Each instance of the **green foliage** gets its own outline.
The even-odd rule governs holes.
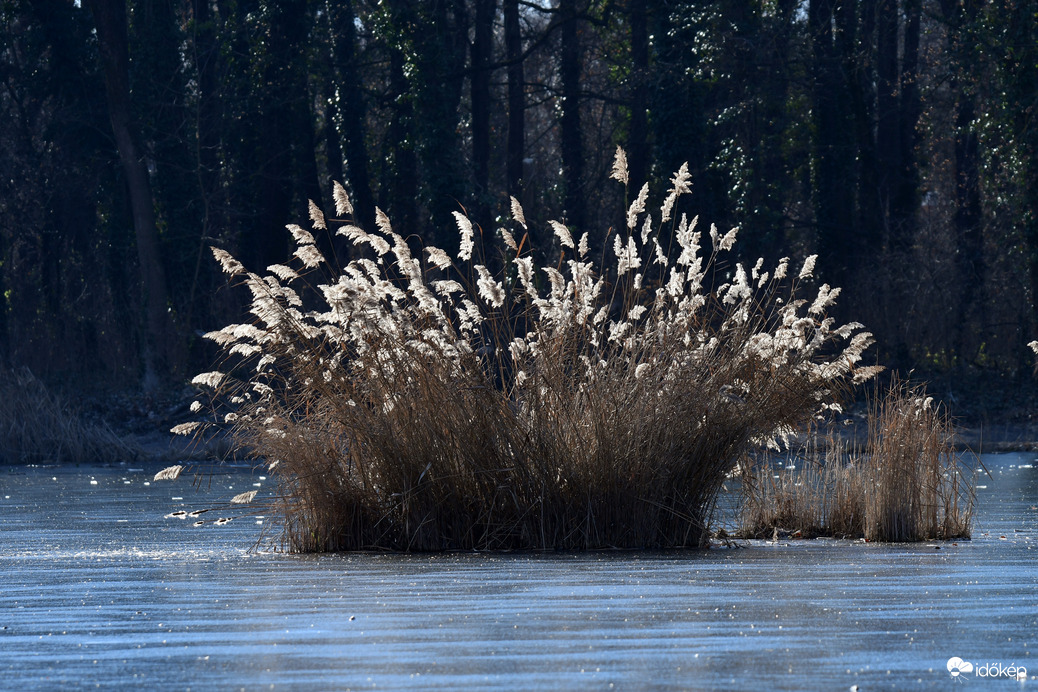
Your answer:
[[[621,193],[605,184],[614,145],[637,144],[636,176],[660,186],[683,161],[691,161],[696,194],[680,210],[740,228],[745,259],[821,254],[825,279],[849,288],[840,316],[869,323],[899,368],[928,367],[927,353],[948,353],[935,367],[976,367],[983,342],[985,366],[1008,374],[1030,372],[1025,345],[1038,332],[1038,172],[1038,131],[1033,120],[1038,22],[1029,3],[934,2],[881,5],[827,0],[701,3],[652,1],[519,3],[523,151],[505,152],[510,119],[502,8],[495,2],[487,92],[476,90],[475,22],[486,2],[264,1],[157,3],[128,3],[132,107],[152,188],[179,362],[211,358],[192,335],[234,314],[242,294],[227,290],[201,251],[213,242],[258,268],[277,262],[289,248],[284,227],[311,199],[328,201],[331,192],[318,181],[342,176],[366,215],[378,204],[407,236],[454,250],[456,239],[445,231],[460,204],[488,237],[495,233],[507,193],[519,196],[532,222],[531,241],[579,199],[596,254],[607,248]],[[92,15],[77,3],[13,1],[0,5],[0,194],[0,290],[11,295],[0,315],[0,353],[49,377],[93,373],[126,381],[137,373],[144,309],[130,207],[108,117]],[[576,36],[576,63],[563,80],[561,36]],[[349,251],[333,237],[336,221],[319,242],[324,253]],[[478,119],[472,113],[479,98],[490,99]],[[908,47],[919,39],[918,62]],[[901,43],[889,41],[891,21]]]

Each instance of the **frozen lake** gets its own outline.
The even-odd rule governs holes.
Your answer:
[[[189,479],[146,484],[156,469],[0,467],[0,678],[3,689],[114,688],[177,689],[330,689],[391,688],[836,690],[943,689],[965,680],[971,690],[1038,688],[1038,456],[1026,453],[983,457],[994,478],[981,477],[974,540],[949,543],[878,545],[835,540],[742,542],[743,547],[667,553],[378,555],[374,554],[302,556],[250,550],[268,519],[241,517],[223,526],[193,524],[163,516],[177,510],[192,510],[250,489],[270,490],[257,473],[245,468],[215,476],[209,489],[196,490]],[[1026,667],[1031,682],[992,677],[996,665]],[[946,664],[954,656],[974,664],[974,670],[953,678]]]

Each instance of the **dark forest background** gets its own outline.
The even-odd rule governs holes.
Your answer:
[[[223,246],[257,271],[290,255],[288,224],[306,220],[308,198],[331,211],[331,180],[344,181],[363,225],[372,226],[375,205],[386,211],[400,233],[456,250],[452,211],[464,208],[488,235],[508,213],[508,194],[522,200],[536,250],[551,253],[550,218],[601,241],[625,204],[624,190],[607,178],[616,144],[628,149],[633,187],[647,180],[662,195],[671,174],[687,160],[694,191],[682,210],[722,227],[740,226],[740,251],[749,259],[819,254],[819,279],[843,287],[839,317],[861,321],[877,334],[877,361],[937,381],[952,400],[1000,382],[1033,389],[1033,354],[1026,346],[1038,333],[1038,4],[1021,0],[721,0],[710,2],[667,0],[83,0],[0,0],[0,360],[70,387],[150,388],[183,381],[217,357],[198,334],[242,318],[243,298],[222,276],[207,247]]]

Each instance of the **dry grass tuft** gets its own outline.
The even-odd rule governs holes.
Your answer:
[[[964,465],[952,444],[952,428],[946,412],[932,402],[923,389],[910,387],[896,380],[886,395],[874,408],[870,416],[869,450],[869,471],[873,481],[866,498],[865,537],[870,540],[899,541],[969,537],[973,518],[976,469]]]
[[[94,463],[136,459],[139,455],[139,449],[121,439],[108,426],[85,423],[69,403],[51,392],[26,368],[13,369],[0,369],[0,463],[59,463],[63,462]]]
[[[777,529],[812,536],[818,535],[863,537],[872,541],[912,541],[969,537],[972,525],[976,469],[957,454],[952,444],[953,430],[946,414],[927,397],[924,389],[909,387],[895,380],[886,395],[873,404],[869,418],[869,438],[862,454],[851,454],[836,434],[812,437],[816,445],[811,452],[791,456],[784,462],[786,468],[774,469],[771,457],[751,466],[742,479],[743,497],[739,535],[746,537],[769,537]]]
[[[182,465],[174,465],[165,468],[156,473],[153,478],[153,481],[170,480],[174,480],[179,477],[184,468]]]
[[[807,537],[828,536],[846,537],[863,535],[865,499],[865,484],[860,461],[851,457],[839,437],[831,432],[824,436],[808,435],[816,443],[808,449],[787,456],[777,462],[774,456],[768,455],[747,464],[741,478],[740,528],[735,535],[746,538],[770,538],[775,531]]]
[[[644,189],[627,212],[628,228],[606,240],[611,261],[595,268],[589,259],[587,235],[576,242],[565,225],[552,221],[557,262],[539,269],[533,265],[521,207],[512,199],[515,235],[502,228],[502,249],[477,247],[477,238],[490,238],[457,213],[461,242],[456,258],[430,246],[417,253],[377,209],[378,232],[347,225],[336,231],[353,241],[353,258],[341,271],[328,265],[307,230],[289,226],[298,246],[291,265],[272,265],[266,277],[249,272],[225,251],[213,250],[224,269],[251,289],[253,321],[208,334],[229,354],[228,368],[194,378],[233,406],[213,413],[207,425],[229,425],[241,445],[263,458],[279,482],[278,508],[289,547],[302,551],[386,548],[399,550],[659,548],[704,545],[715,495],[737,458],[790,432],[831,400],[833,391],[873,371],[854,368],[871,339],[857,324],[838,326],[825,313],[839,292],[825,284],[804,299],[815,259],[791,275],[788,259],[768,270],[726,264],[737,233],[700,235],[695,219],[671,219],[675,199],[689,190],[687,168],[678,172],[656,222],[646,210]],[[502,271],[495,274],[480,260],[480,250],[500,252]],[[675,242],[659,240],[663,224]]]
[[[251,491],[247,491],[234,496],[230,501],[233,504],[246,504],[252,502],[255,498],[258,492],[258,491],[253,490]]]

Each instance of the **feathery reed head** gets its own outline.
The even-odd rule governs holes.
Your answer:
[[[436,247],[415,254],[378,209],[373,232],[348,225],[336,231],[352,241],[352,260],[330,278],[308,287],[306,281],[328,266],[308,235],[292,231],[298,247],[290,266],[277,264],[266,277],[247,271],[228,254],[216,253],[225,270],[252,291],[251,323],[230,325],[209,335],[233,360],[233,371],[200,374],[195,383],[222,390],[234,409],[226,419],[239,442],[265,458],[280,482],[279,505],[287,542],[300,551],[382,547],[404,550],[701,546],[708,538],[709,510],[726,474],[740,454],[786,435],[865,369],[856,367],[872,339],[858,324],[838,325],[826,313],[839,291],[825,286],[805,298],[814,260],[810,257],[795,280],[785,280],[787,259],[768,273],[738,265],[734,276],[722,270],[736,241],[736,229],[723,234],[712,228],[709,246],[704,248],[694,220],[670,221],[678,198],[691,190],[687,165],[676,173],[659,218],[646,212],[649,188],[642,187],[627,213],[627,230],[615,236],[610,263],[596,268],[588,259],[587,233],[576,243],[563,223],[549,223],[558,244],[558,264],[537,269],[525,240],[517,245],[510,231],[477,237],[468,217],[454,213],[462,244],[455,259]],[[501,237],[506,261],[499,275],[477,260],[476,242]],[[613,177],[627,184],[626,156],[618,149]],[[511,218],[525,232],[527,219],[513,197]],[[308,292],[321,306],[308,310],[300,292]],[[324,221],[312,207],[315,228]]]
[[[179,477],[180,474],[183,469],[183,465],[174,465],[165,468],[155,474],[152,481],[170,480],[174,480]]]

